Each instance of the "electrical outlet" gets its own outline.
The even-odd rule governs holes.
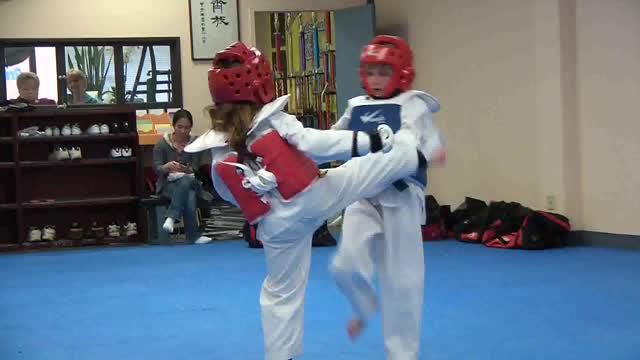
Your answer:
[[[556,196],[554,195],[547,195],[546,200],[546,210],[552,211],[556,209],[557,204],[556,203]]]

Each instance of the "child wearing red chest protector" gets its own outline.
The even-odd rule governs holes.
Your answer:
[[[263,242],[266,259],[267,275],[263,283],[260,298],[266,360],[286,360],[302,354],[304,295],[309,272],[312,234],[326,219],[357,200],[373,196],[391,185],[395,181],[409,176],[425,163],[412,134],[401,131],[394,134],[388,126],[382,126],[370,133],[347,130],[320,130],[305,128],[294,116],[283,112],[289,96],[275,99],[271,66],[260,52],[241,43],[235,43],[216,54],[209,75],[209,89],[215,106],[210,111],[212,129],[186,148],[186,152],[212,149],[212,177],[216,191],[226,200],[238,206],[251,224],[257,224],[257,238]],[[321,171],[316,164],[334,160],[351,160],[341,167]]]
[[[338,285],[351,303],[355,314],[347,326],[348,335],[353,338],[358,336],[369,318],[380,306],[373,286],[374,264],[378,269],[385,350],[387,360],[418,360],[424,288],[424,263],[421,227],[426,218],[424,210],[425,189],[427,184],[426,166],[406,178],[396,182],[376,195],[350,205],[345,211],[343,219],[342,238],[330,268]],[[383,123],[390,126],[394,132],[410,134],[430,165],[444,163],[445,155],[438,131],[432,125],[431,114],[439,109],[438,101],[429,94],[410,89],[415,75],[412,51],[405,41],[397,37],[381,35],[374,38],[361,52],[360,72],[362,85],[368,95],[351,99],[345,113],[332,128],[359,131],[372,131]]]

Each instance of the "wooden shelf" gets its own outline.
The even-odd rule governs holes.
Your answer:
[[[46,251],[91,246],[138,244],[147,239],[145,210],[139,204],[144,189],[143,156],[110,158],[108,149],[124,145],[134,148],[139,146],[138,134],[135,130],[136,118],[135,108],[131,106],[97,106],[62,109],[50,106],[36,107],[33,111],[0,113],[0,149],[2,156],[0,162],[0,191],[3,195],[0,205],[0,227],[4,237],[6,233],[11,239],[0,239],[10,244],[0,245],[0,252],[21,251]],[[140,233],[137,239],[120,239],[104,241],[72,241],[65,239],[70,221],[74,221],[86,226],[97,219],[120,222],[131,221],[137,223]],[[65,124],[78,123],[83,130],[96,123],[110,124],[127,122],[130,127],[119,129],[124,132],[92,135],[87,133],[65,136],[18,136],[17,131],[29,126],[37,126],[41,129],[50,126],[61,127]],[[81,146],[84,158],[73,160],[48,160],[46,148],[56,144]],[[59,241],[35,243],[28,242],[30,226],[43,226],[48,223],[60,230]]]
[[[17,207],[18,206],[14,203],[6,203],[4,204],[0,204],[0,210],[15,210]]]
[[[123,204],[137,201],[140,198],[136,196],[118,196],[116,197],[104,197],[94,198],[72,199],[56,200],[53,202],[44,202],[40,203],[28,202],[22,203],[22,207],[28,209],[52,208],[63,207],[70,207],[93,206],[115,204]]]
[[[38,241],[34,242],[26,241],[22,243],[22,248],[26,250],[57,249],[67,249],[79,247],[103,247],[114,246],[137,245],[142,244],[137,236],[131,238],[124,236],[121,237],[117,238],[106,237],[102,239],[90,239],[72,240],[64,238],[51,241]]]
[[[20,245],[16,243],[0,243],[0,252],[6,252],[15,251],[20,249]]]
[[[58,160],[42,161],[21,161],[19,166],[32,168],[39,167],[60,167],[83,166],[107,165],[128,164],[137,162],[137,157],[128,157],[126,158],[100,158],[90,159],[68,160],[64,160],[56,161]],[[3,163],[0,163],[0,168],[1,168]]]
[[[24,143],[40,142],[44,143],[69,142],[73,141],[78,142],[101,141],[105,141],[119,139],[131,139],[137,137],[137,133],[133,132],[127,133],[119,133],[99,135],[88,135],[84,134],[82,135],[60,136],[41,136],[19,137],[19,142]]]
[[[14,115],[21,118],[62,118],[77,117],[82,118],[100,116],[106,116],[125,117],[134,112],[135,108],[129,105],[121,105],[93,104],[89,106],[71,106],[64,109],[58,108],[54,105],[48,106],[36,106],[31,111],[25,112],[4,112],[9,116]]]

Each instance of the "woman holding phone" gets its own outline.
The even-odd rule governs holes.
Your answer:
[[[197,198],[199,197],[210,200],[211,196],[203,190],[198,180],[194,175],[194,171],[200,164],[202,153],[187,153],[183,149],[197,138],[190,134],[193,126],[193,117],[189,111],[182,109],[173,114],[172,122],[173,132],[165,134],[154,146],[154,170],[158,176],[156,184],[156,193],[161,196],[170,198],[171,202],[168,208],[163,225],[163,229],[170,233],[174,231],[174,224],[183,219],[186,238],[189,243],[202,244],[210,242],[212,238],[201,236],[197,224]]]

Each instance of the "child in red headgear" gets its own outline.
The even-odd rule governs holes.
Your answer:
[[[226,200],[238,206],[251,224],[257,224],[257,238],[263,243],[266,258],[267,276],[263,283],[260,299],[266,359],[273,360],[285,360],[302,354],[303,316],[304,293],[309,273],[312,234],[326,219],[353,202],[379,193],[397,180],[412,175],[424,162],[411,133],[400,131],[394,135],[389,126],[381,125],[369,134],[360,131],[340,130],[323,131],[304,127],[295,117],[284,112],[289,96],[284,96],[274,100],[274,88],[271,66],[260,52],[241,43],[235,43],[216,54],[208,79],[211,95],[215,105],[210,111],[212,129],[184,149],[189,152],[212,149],[212,178],[216,191]],[[357,157],[339,168],[322,171],[318,169],[317,163],[335,160],[347,160]],[[377,153],[361,157],[370,152]]]
[[[353,306],[355,314],[346,327],[350,337],[357,337],[370,317],[377,309],[379,305],[373,285],[374,266],[377,262],[380,285],[381,307],[385,348],[388,359],[412,360],[418,358],[424,289],[424,263],[421,226],[426,220],[424,205],[426,182],[426,166],[410,176],[397,182],[374,197],[358,201],[347,208],[343,217],[342,240],[330,268],[337,283]],[[439,102],[429,94],[410,89],[415,75],[412,51],[405,41],[397,37],[381,35],[374,38],[372,42],[362,49],[360,65],[361,84],[368,95],[350,99],[348,108],[332,129],[347,129],[357,131],[373,131],[382,124],[389,125],[394,132],[409,132],[430,164],[445,162],[445,154],[438,132],[432,125],[431,114],[439,110]]]

